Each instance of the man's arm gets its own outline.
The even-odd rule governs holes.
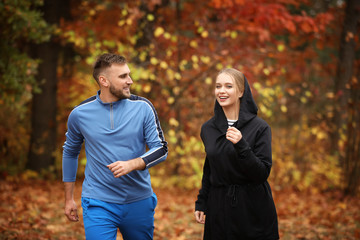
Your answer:
[[[164,136],[156,110],[152,104],[149,100],[145,99],[145,101],[148,105],[149,108],[146,109],[146,114],[144,123],[145,135],[145,140],[146,144],[149,148],[147,152],[140,156],[143,160],[147,169],[156,165],[164,161],[167,157],[168,152],[167,143]]]
[[[79,221],[79,217],[78,216],[76,203],[75,203],[73,195],[74,195],[74,190],[75,182],[64,182],[65,196],[65,214],[68,219],[75,222]]]
[[[83,141],[83,137],[78,128],[77,123],[77,118],[76,114],[73,110],[69,115],[68,122],[68,130],[66,133],[66,140],[63,147],[62,165],[65,196],[65,207],[64,212],[67,217],[70,221],[78,221],[79,219],[77,211],[77,207],[73,197],[76,178],[77,167],[78,161],[78,156],[80,152]]]
[[[118,178],[119,177],[127,174],[135,170],[144,170],[146,166],[144,161],[141,157],[133,159],[126,161],[117,161],[106,166],[111,170],[112,174],[113,172],[114,177]]]

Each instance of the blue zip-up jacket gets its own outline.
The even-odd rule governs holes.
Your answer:
[[[100,90],[97,95],[86,100],[72,110],[68,119],[68,129],[66,135],[66,140],[63,147],[63,182],[75,182],[76,178],[78,159],[82,144],[84,141],[87,161],[85,171],[85,177],[82,188],[82,197],[91,198],[113,203],[125,204],[141,200],[152,196],[153,191],[151,185],[149,170],[147,169],[165,160],[167,156],[167,143],[164,137],[156,111],[150,101],[144,98],[133,95],[128,99],[124,99],[111,103],[103,103],[100,98]],[[112,172],[106,166],[117,161],[125,161],[139,157],[145,161],[146,166],[145,170],[136,170],[118,178],[114,177]]]

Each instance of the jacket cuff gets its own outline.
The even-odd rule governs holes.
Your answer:
[[[199,211],[206,212],[206,207],[202,204],[196,202],[195,205],[195,211]]]
[[[244,153],[246,151],[250,148],[248,143],[247,142],[244,138],[243,136],[242,139],[238,142],[235,144],[234,145],[234,146],[239,153]]]

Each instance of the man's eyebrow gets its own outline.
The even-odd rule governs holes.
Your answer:
[[[120,76],[118,77],[125,77],[131,74],[129,73],[123,73],[118,75]]]

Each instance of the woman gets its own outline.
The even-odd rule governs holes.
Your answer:
[[[199,192],[198,198],[195,204],[195,218],[198,223],[205,223],[204,239],[232,240],[247,239],[272,240],[279,239],[277,215],[270,187],[267,181],[272,164],[271,141],[271,130],[268,124],[257,116],[257,107],[255,103],[248,83],[244,75],[236,69],[229,68],[220,71],[216,79],[215,94],[216,99],[213,117],[202,125],[201,136],[206,152],[206,157],[203,172],[202,187]]]

